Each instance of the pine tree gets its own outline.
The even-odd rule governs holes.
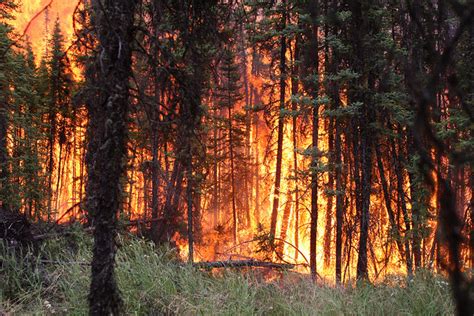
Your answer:
[[[320,119],[319,112],[320,105],[319,90],[319,67],[320,63],[319,58],[319,27],[318,18],[320,14],[320,5],[318,0],[311,0],[304,3],[304,9],[309,21],[304,28],[304,34],[306,43],[303,47],[303,59],[302,80],[304,88],[311,100],[312,107],[311,112],[312,130],[311,135],[312,143],[310,168],[311,186],[310,236],[310,265],[312,278],[316,281],[317,271],[317,259],[318,217],[319,210],[318,207],[318,199],[319,191],[318,187],[319,169],[319,123]]]
[[[251,14],[255,15],[255,22],[249,26],[250,30],[251,43],[256,46],[255,54],[268,54],[271,58],[268,65],[264,65],[266,69],[267,75],[272,83],[266,92],[272,96],[268,104],[263,105],[265,111],[273,114],[270,120],[276,127],[276,150],[274,183],[269,232],[270,241],[275,250],[275,242],[280,205],[281,193],[281,186],[283,174],[282,166],[285,122],[287,117],[288,68],[287,54],[289,41],[295,34],[295,30],[288,25],[290,18],[289,2],[285,0],[277,3],[275,2],[268,3],[259,1],[247,1]],[[274,101],[273,98],[276,93],[278,94],[278,99]],[[278,103],[278,107],[273,105]]]
[[[42,220],[43,200],[44,200],[43,189],[45,183],[44,174],[42,170],[42,156],[40,150],[40,144],[44,137],[42,130],[41,112],[42,110],[40,97],[38,93],[37,86],[38,81],[34,55],[31,46],[27,42],[25,54],[18,54],[15,59],[16,64],[12,111],[11,132],[13,145],[11,175],[16,180],[12,184],[12,196],[15,209],[23,210],[29,219]]]
[[[66,58],[64,48],[64,39],[58,18],[55,23],[52,36],[49,43],[50,47],[49,56],[46,56],[46,65],[48,70],[47,105],[45,116],[46,116],[48,140],[47,146],[48,154],[47,172],[48,176],[48,203],[47,207],[48,217],[50,221],[53,215],[53,211],[57,206],[53,207],[53,201],[58,201],[60,193],[59,187],[62,176],[63,151],[68,138],[70,119],[72,112],[71,108],[72,82],[71,71],[66,62]],[[56,184],[52,183],[56,175]]]
[[[238,239],[239,221],[239,216],[237,208],[237,185],[242,184],[245,179],[238,181],[237,176],[241,177],[244,173],[238,171],[238,166],[245,166],[245,161],[241,158],[243,154],[244,138],[245,133],[240,126],[242,122],[237,121],[238,115],[236,109],[237,105],[242,99],[241,93],[242,87],[240,79],[239,67],[235,62],[235,55],[231,48],[225,48],[222,53],[221,66],[220,65],[221,79],[220,84],[217,89],[216,97],[218,101],[218,107],[226,112],[227,118],[220,118],[226,131],[228,154],[225,159],[229,161],[230,187],[230,199],[232,208],[233,236],[234,244],[237,244]]]
[[[10,188],[10,177],[9,164],[8,141],[9,114],[11,103],[11,92],[10,88],[13,80],[13,71],[14,67],[13,60],[14,53],[11,49],[13,44],[13,28],[8,22],[12,20],[14,12],[19,8],[13,0],[7,0],[0,3],[0,198],[1,206],[6,209],[11,209],[12,206],[10,202],[11,195]]]

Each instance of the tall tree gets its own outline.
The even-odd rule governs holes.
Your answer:
[[[89,297],[90,315],[120,315],[122,303],[115,278],[114,270],[116,247],[115,241],[117,217],[121,203],[121,179],[124,169],[124,160],[126,156],[127,120],[129,109],[129,79],[131,75],[132,55],[132,45],[134,38],[134,28],[135,12],[138,0],[101,1],[93,0],[91,4],[91,20],[99,51],[94,55],[86,72],[87,87],[89,95],[87,102],[89,121],[87,162],[88,174],[86,193],[86,208],[90,215],[94,229],[94,240],[92,266],[92,273]]]
[[[53,218],[53,201],[56,201],[55,209],[57,209],[59,196],[59,187],[62,176],[63,151],[67,140],[67,122],[71,115],[71,99],[73,82],[71,76],[71,71],[66,62],[64,47],[64,38],[61,29],[59,19],[57,19],[54,26],[53,33],[49,42],[50,47],[49,54],[46,58],[46,63],[48,71],[48,79],[46,107],[46,122],[48,139],[47,144],[48,160],[47,164],[48,184],[48,203],[47,207],[48,221]],[[56,186],[53,182],[56,173]]]
[[[227,132],[228,159],[230,163],[230,197],[232,209],[233,233],[234,244],[237,244],[238,236],[239,223],[237,205],[237,172],[236,170],[238,165],[242,165],[245,163],[238,156],[238,149],[242,149],[244,140],[242,133],[236,121],[236,113],[235,109],[238,102],[242,100],[240,95],[242,86],[241,87],[239,68],[235,61],[235,55],[229,47],[224,49],[220,67],[221,75],[221,83],[218,89],[216,97],[218,98],[219,107],[227,112],[226,128]]]
[[[359,108],[352,125],[353,130],[353,143],[356,207],[359,220],[359,237],[357,271],[357,279],[368,279],[368,249],[370,210],[370,197],[372,186],[372,174],[373,140],[371,128],[374,121],[374,94],[377,77],[376,68],[379,64],[373,62],[381,60],[369,48],[376,43],[374,39],[379,31],[378,18],[375,14],[376,6],[375,1],[367,0],[349,2],[349,7],[352,15],[349,34],[352,51],[351,66],[357,75],[348,91],[348,97],[351,103]]]
[[[304,29],[304,33],[306,41],[303,50],[304,67],[302,73],[302,79],[304,88],[310,97],[312,106],[311,113],[312,128],[311,139],[312,144],[310,170],[311,182],[310,241],[310,265],[312,278],[315,280],[317,275],[317,259],[318,211],[318,180],[319,174],[318,170],[319,166],[319,107],[320,102],[319,97],[319,25],[318,19],[319,17],[319,0],[310,0],[305,2],[305,12],[308,16],[308,22]]]
[[[11,207],[9,201],[11,192],[10,191],[9,159],[8,146],[8,138],[9,114],[11,98],[10,89],[13,72],[12,73],[13,61],[12,63],[13,53],[11,49],[13,42],[13,27],[8,22],[12,20],[14,12],[18,9],[17,4],[11,0],[0,2],[0,200],[3,208],[10,209]]]
[[[281,192],[280,192],[282,173],[283,142],[284,134],[284,128],[285,120],[284,113],[286,106],[287,73],[287,64],[286,60],[287,48],[287,42],[288,40],[285,31],[287,25],[288,13],[287,0],[283,0],[279,5],[280,16],[279,27],[280,32],[279,61],[279,69],[280,73],[279,78],[279,109],[277,133],[277,147],[275,181],[274,185],[273,200],[270,228],[270,238],[276,238],[276,231],[280,202],[280,198]]]

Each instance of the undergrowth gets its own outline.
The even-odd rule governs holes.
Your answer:
[[[226,270],[217,275],[210,272],[196,270],[179,262],[174,252],[168,249],[158,249],[148,242],[129,236],[121,236],[119,240],[120,246],[117,256],[117,275],[127,315],[158,315],[167,314],[190,315],[378,315],[449,315],[455,313],[448,285],[444,278],[425,272],[419,273],[412,279],[393,276],[376,285],[367,284],[338,287],[327,284],[313,284],[306,276],[284,275],[270,282],[261,281],[261,273]],[[86,315],[89,278],[89,263],[91,258],[91,239],[79,231],[72,238],[52,240],[46,243],[35,257],[27,251],[18,255],[0,245],[0,314],[73,315]]]

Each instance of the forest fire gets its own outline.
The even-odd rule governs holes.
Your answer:
[[[36,56],[39,58],[45,54],[49,46],[47,43],[55,21],[59,20],[61,25],[61,29],[67,43],[71,43],[73,36],[73,30],[72,15],[77,5],[77,1],[43,0],[27,0],[22,2],[20,11],[16,15],[12,23],[14,25],[18,32],[22,33],[30,22],[31,20],[31,24],[27,32],[27,39],[30,41]],[[32,19],[36,14],[46,7],[47,5],[49,7],[44,13],[33,20]]]
[[[169,242],[178,248],[183,261],[216,261],[247,258],[295,264],[301,272],[310,273],[311,261],[317,274],[326,279],[345,282],[365,274],[374,282],[390,274],[410,274],[421,268],[442,269],[447,248],[442,245],[437,231],[441,196],[439,175],[446,177],[458,199],[458,212],[464,220],[464,231],[473,230],[469,212],[473,199],[471,166],[463,165],[454,170],[449,152],[427,147],[434,180],[430,189],[423,170],[416,169],[423,157],[417,151],[418,134],[411,130],[416,112],[408,107],[410,89],[400,83],[410,75],[399,68],[400,53],[383,45],[409,50],[397,37],[409,34],[412,21],[402,21],[408,14],[393,19],[394,28],[380,32],[393,38],[374,37],[378,51],[372,54],[384,62],[365,61],[351,68],[345,65],[361,61],[346,50],[362,40],[348,31],[342,38],[341,24],[330,22],[315,32],[306,20],[286,7],[286,1],[277,1],[274,10],[242,3],[249,20],[242,21],[236,16],[231,23],[237,33],[231,44],[220,44],[210,49],[217,58],[202,47],[211,47],[216,40],[201,35],[206,26],[198,24],[185,39],[180,25],[152,25],[162,21],[144,8],[141,33],[131,59],[133,78],[130,84],[130,110],[126,117],[128,137],[121,194],[120,218],[127,222],[138,222],[132,229],[158,243]],[[88,120],[86,104],[72,105],[77,85],[69,74],[80,70],[64,63],[56,73],[74,88],[44,92],[46,108],[42,110],[37,132],[44,138],[26,139],[34,134],[24,125],[11,127],[11,155],[15,157],[15,146],[23,142],[36,143],[38,164],[35,175],[42,176],[41,191],[21,195],[20,209],[32,218],[65,224],[84,219],[88,159],[86,153]],[[74,35],[72,20],[77,4],[73,1],[52,1],[50,8],[33,22],[27,33],[36,57],[35,76],[41,78],[41,60],[45,64],[49,87],[54,87],[52,50],[56,17],[64,40],[61,49],[64,53],[72,43]],[[438,116],[429,119],[452,148],[464,148],[468,131],[452,129],[449,133],[442,122],[454,119],[462,99],[448,96],[451,92],[439,89],[435,103],[430,105]],[[34,15],[48,4],[49,0],[27,0],[12,23],[20,34]],[[472,249],[463,244],[462,260],[466,268],[474,262]],[[19,172],[17,183],[25,183],[26,176]],[[195,83],[199,96],[187,91]],[[271,22],[277,31],[273,33],[265,29]],[[315,251],[311,251],[312,231],[316,242]],[[205,42],[193,47],[190,38]],[[197,60],[204,60],[202,64],[191,66]],[[179,10],[171,10],[168,14],[178,14]],[[440,85],[450,86],[449,79]],[[376,70],[372,64],[383,65]]]

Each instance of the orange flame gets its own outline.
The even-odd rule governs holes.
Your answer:
[[[77,1],[53,0],[49,9],[35,19],[31,24],[26,35],[31,43],[36,56],[43,56],[47,46],[47,39],[56,19],[60,21],[61,28],[67,44],[71,41],[73,36],[73,30],[72,15],[77,4]],[[24,0],[21,5],[20,12],[17,13],[13,22],[13,26],[17,29],[17,32],[22,33],[34,16],[44,8],[48,4],[50,0]]]

